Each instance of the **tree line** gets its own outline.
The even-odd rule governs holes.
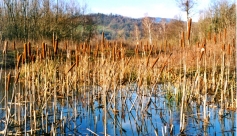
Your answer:
[[[95,21],[90,15],[85,15],[86,9],[86,5],[81,5],[72,0],[71,1],[57,0],[52,1],[50,0],[4,0],[0,2],[0,36],[1,40],[21,40],[26,41],[30,40],[34,41],[50,39],[54,33],[58,39],[68,39],[76,41],[83,41],[90,40],[91,37],[93,37],[96,28]]]

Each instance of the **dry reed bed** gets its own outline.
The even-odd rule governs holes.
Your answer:
[[[12,119],[7,111],[6,115],[13,124],[27,124],[26,116],[30,116],[30,126],[32,131],[38,129],[35,121],[37,116],[41,116],[45,119],[47,114],[46,110],[50,102],[53,103],[53,108],[56,109],[56,103],[62,100],[69,101],[69,97],[74,98],[75,92],[79,92],[85,95],[92,90],[92,101],[96,98],[102,98],[106,111],[107,100],[106,95],[120,90],[130,84],[136,83],[138,94],[142,96],[148,96],[150,92],[145,90],[151,90],[152,86],[162,83],[169,83],[168,87],[163,89],[168,91],[180,105],[181,110],[180,121],[180,131],[184,131],[184,117],[186,113],[187,106],[194,101],[204,106],[203,121],[208,122],[207,106],[214,106],[221,105],[219,115],[223,117],[223,109],[229,109],[234,110],[236,106],[235,91],[236,84],[235,83],[235,55],[234,53],[235,47],[233,38],[229,43],[221,41],[217,42],[215,35],[213,39],[205,40],[205,42],[190,46],[183,46],[184,37],[181,41],[180,47],[163,47],[157,48],[153,46],[145,44],[136,45],[134,51],[134,55],[127,56],[128,49],[121,43],[102,40],[100,44],[92,46],[84,43],[78,46],[65,43],[63,48],[59,48],[58,41],[54,39],[52,47],[44,43],[33,50],[30,43],[24,44],[24,48],[22,54],[18,54],[16,58],[16,67],[11,74],[14,78],[13,89],[16,92],[10,100],[6,95],[6,101],[11,101],[15,107],[14,113],[15,117]],[[21,112],[17,109],[25,106],[25,118],[21,117]],[[10,79],[8,75],[6,82],[6,91],[9,90]],[[4,53],[7,54],[7,47],[4,47]],[[177,90],[170,89],[173,85]],[[13,49],[17,48],[14,42]],[[10,108],[6,103],[5,108]],[[26,111],[29,111],[27,115]]]

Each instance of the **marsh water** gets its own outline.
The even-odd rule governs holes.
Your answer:
[[[184,111],[185,117],[185,128],[183,132],[180,132],[180,100],[174,94],[175,88],[167,90],[167,85],[158,85],[150,89],[142,88],[139,90],[136,84],[133,84],[122,87],[117,90],[111,90],[107,92],[106,99],[106,104],[103,100],[100,87],[83,87],[76,90],[71,90],[71,94],[67,97],[57,97],[57,99],[49,99],[46,105],[41,105],[38,101],[31,103],[28,101],[22,102],[26,104],[18,105],[14,104],[11,100],[13,89],[15,94],[20,93],[16,90],[20,90],[20,85],[15,88],[13,86],[8,93],[8,105],[12,104],[10,120],[8,124],[8,134],[13,135],[17,134],[24,135],[25,129],[27,130],[27,135],[45,135],[49,134],[64,135],[104,135],[106,130],[107,135],[122,135],[135,136],[139,135],[143,136],[168,135],[188,135],[192,136],[201,135],[219,135],[228,136],[236,135],[236,111],[224,110],[223,116],[219,116],[219,105],[209,104],[206,105],[209,122],[204,122],[203,117],[203,103],[194,101],[187,105]],[[4,99],[5,94],[4,87],[4,79],[1,83],[0,106],[0,131],[4,130],[6,123],[6,112]],[[39,110],[31,113],[30,107],[34,105]],[[16,119],[20,116],[20,121]],[[14,123],[17,121],[21,123]],[[31,123],[35,121],[37,123]]]

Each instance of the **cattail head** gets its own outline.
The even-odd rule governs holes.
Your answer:
[[[225,44],[222,44],[222,51],[225,51]]]
[[[46,49],[44,41],[42,44],[42,54],[41,52],[42,58],[41,56],[42,59],[46,58]]]
[[[227,53],[227,55],[230,55],[231,53],[231,46],[232,45],[228,44]]]
[[[14,40],[13,45],[13,50],[15,50],[16,49],[15,42]]]
[[[28,55],[27,50],[27,44],[25,42],[24,47],[23,60],[26,60],[27,58],[27,53]]]
[[[28,57],[32,56],[31,55],[31,44],[32,43],[28,42]]]
[[[216,35],[214,34],[213,39],[215,45],[217,42]]]
[[[58,51],[58,39],[56,39],[55,42],[54,50],[54,54],[57,55]]]
[[[189,18],[187,28],[187,39],[189,40],[190,39],[190,35],[191,29],[192,18]]]

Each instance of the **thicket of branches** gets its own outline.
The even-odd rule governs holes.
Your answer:
[[[76,41],[82,41],[89,40],[93,35],[95,31],[95,24],[93,19],[89,15],[85,15],[86,5],[83,6],[73,1],[55,0],[56,1],[48,0],[4,0],[0,2],[0,37],[2,41],[6,39],[11,40],[25,40],[23,41],[31,40],[35,41],[49,39],[51,38],[53,34],[57,35],[57,38],[62,39],[70,39]]]

